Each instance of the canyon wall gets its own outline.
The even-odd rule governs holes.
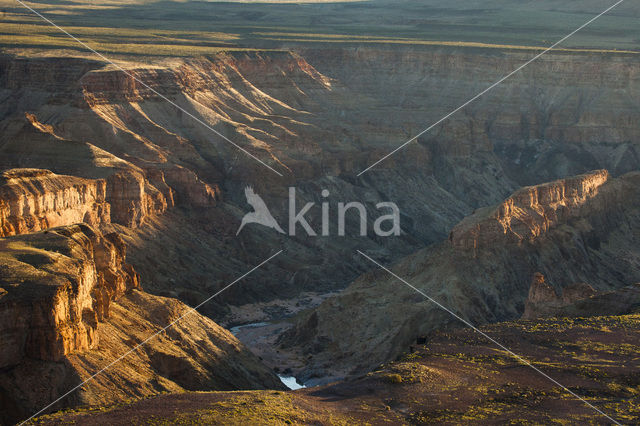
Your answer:
[[[15,169],[2,172],[0,176],[0,237],[33,232],[59,226],[83,222],[93,226],[109,224],[111,219],[110,204],[106,202],[106,182],[102,180],[92,180],[69,176],[56,175],[47,170],[31,169]]]
[[[474,210],[499,203],[523,185],[531,185],[605,168],[615,177],[638,167],[637,93],[640,87],[637,55],[621,52],[551,52],[363,175],[358,173],[533,56],[533,51],[500,48],[426,47],[325,47],[294,52],[228,52],[201,58],[167,59],[122,64],[136,79],[100,62],[69,58],[19,58],[3,55],[0,86],[7,99],[0,108],[0,168],[35,167],[87,179],[105,179],[112,223],[142,230],[128,240],[149,253],[134,260],[160,293],[203,298],[225,280],[209,278],[216,274],[227,277],[280,248],[299,254],[295,274],[283,266],[264,277],[274,285],[223,294],[222,301],[240,304],[267,298],[294,297],[303,291],[339,290],[372,266],[352,259],[355,248],[375,250],[392,262],[446,238],[453,227]],[[321,190],[330,190],[329,204],[363,200],[371,219],[379,202],[394,201],[402,211],[402,235],[397,238],[359,238],[355,221],[348,222],[348,235],[342,239],[309,239],[303,235],[281,241],[277,235],[253,226],[234,239],[241,217],[249,210],[242,190],[249,185],[263,198],[278,221],[286,221],[288,186],[295,186],[300,204],[316,202],[307,217],[315,226],[321,221]],[[184,248],[180,235],[193,235],[184,264],[175,264],[164,246],[177,252]],[[237,149],[236,144],[283,174],[282,178]],[[532,227],[545,227],[545,212]],[[455,232],[471,245],[483,243]],[[520,230],[513,227],[507,233],[514,238]],[[179,239],[170,242],[159,230]],[[171,106],[158,92],[180,107]],[[162,218],[170,208],[172,218]]]
[[[109,317],[109,305],[128,291],[140,287],[139,277],[132,267],[124,263],[125,247],[121,239],[115,234],[102,235],[86,225],[76,225],[69,227],[52,229],[45,234],[34,234],[2,240],[2,271],[0,277],[3,293],[0,302],[1,321],[0,331],[3,335],[3,342],[12,342],[3,346],[0,367],[4,368],[14,366],[26,358],[48,361],[58,361],[68,354],[93,348],[98,344],[96,329],[99,322]],[[54,248],[60,250],[58,255],[53,253]]]
[[[279,379],[228,332],[175,299],[165,299],[142,292],[139,275],[126,261],[125,244],[118,234],[112,233],[104,235],[87,225],[81,224],[0,239],[0,354],[0,423],[11,423],[21,420],[46,406],[86,379],[91,379],[82,388],[59,401],[47,411],[88,404],[104,405],[164,392],[178,392],[186,390],[225,390],[255,388],[283,388]],[[152,335],[179,319],[178,323],[147,342]],[[147,343],[123,359],[119,359],[140,342]],[[106,375],[92,376],[106,368],[110,369]]]
[[[640,280],[640,270],[636,261],[640,242],[635,231],[640,224],[640,173],[630,173],[618,178],[608,178],[606,172],[596,172],[561,180],[518,191],[500,205],[471,216],[453,229],[472,229],[471,237],[465,232],[448,241],[432,245],[405,258],[389,267],[394,273],[447,308],[476,325],[521,317],[531,286],[531,277],[538,273],[556,288],[537,281],[532,297],[549,311],[568,309],[565,299],[575,302],[575,298],[584,296],[587,285],[600,292],[618,289]],[[339,294],[298,317],[295,326],[281,337],[279,350],[287,352],[294,360],[296,377],[312,383],[364,372],[406,351],[411,344],[438,329],[464,326],[458,320],[423,296],[386,272],[379,269],[362,275]],[[518,214],[506,222],[497,219],[506,219],[504,205]],[[364,252],[386,265],[379,254]]]

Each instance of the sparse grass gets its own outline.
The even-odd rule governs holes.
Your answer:
[[[184,424],[257,425],[276,425],[309,424],[320,420],[316,415],[300,408],[291,394],[283,392],[265,391],[239,393],[226,400],[212,404],[208,407],[191,413],[178,413],[174,418],[153,418],[151,424],[157,425]],[[345,425],[354,424],[354,418],[333,413],[322,419],[332,425]]]
[[[539,50],[584,22],[590,10],[575,11],[551,2],[535,2],[530,5],[502,3],[498,9],[488,4],[485,10],[463,4],[443,6],[437,1],[392,3],[387,0],[378,0],[354,3],[340,2],[326,5],[193,2],[107,1],[99,3],[78,0],[60,4],[34,3],[36,9],[99,51],[113,55],[168,56],[188,56],[212,54],[222,50],[240,50],[287,49],[293,46],[350,46],[354,45],[431,47],[436,46],[494,49]],[[77,52],[85,49],[13,1],[0,0],[0,46],[18,51],[29,50],[65,49]],[[606,16],[598,20],[597,31],[587,27],[579,36],[568,40],[559,50],[570,52],[580,48],[594,53],[635,52],[640,50],[640,29],[637,25],[638,8],[627,6],[627,13],[614,18]],[[527,25],[522,25],[522,16],[527,16]]]

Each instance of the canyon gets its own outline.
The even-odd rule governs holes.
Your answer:
[[[339,290],[371,267],[356,256],[355,249],[379,251],[384,260],[396,260],[447,237],[452,227],[476,209],[499,202],[521,186],[536,184],[601,168],[616,176],[635,169],[637,154],[637,59],[632,53],[552,53],[442,125],[358,178],[359,172],[486,85],[529,57],[520,50],[437,47],[417,48],[304,49],[298,52],[223,53],[211,58],[155,60],[153,64],[124,64],[136,79],[96,61],[72,58],[3,58],[1,79],[4,92],[0,164],[3,168],[37,167],[54,173],[107,181],[106,199],[111,209],[111,221],[125,234],[136,228],[128,240],[144,253],[157,253],[158,259],[134,261],[161,294],[203,299],[221,284],[205,278],[218,271],[228,278],[242,263],[249,264],[282,247],[297,254],[290,265],[273,267],[264,277],[270,284],[221,295],[221,304],[236,304],[297,296],[302,292]],[[373,218],[377,202],[394,201],[402,211],[402,236],[381,241],[357,236],[357,218],[347,218],[347,236],[339,240],[295,238],[284,240],[255,226],[238,238],[232,238],[245,209],[243,189],[250,184],[265,201],[278,221],[286,217],[288,186],[295,186],[301,203],[321,202],[320,189],[329,189],[331,208],[341,201],[362,201]],[[203,259],[181,259],[191,267],[177,267],[172,260],[171,240],[159,244],[149,235],[162,236],[169,233],[191,235],[195,251],[220,260],[215,267]],[[282,173],[280,178],[158,96],[157,91]],[[320,207],[309,212],[311,226],[320,222]],[[213,311],[206,314],[229,324],[234,319]],[[162,262],[167,274],[147,264],[165,257]]]
[[[78,54],[2,52],[0,58],[0,328],[4,345],[0,352],[0,406],[8,423],[29,417],[212,295],[225,290],[193,313],[47,411],[80,406],[104,407],[165,392],[177,394],[138,402],[159,410],[155,401],[187,411],[199,400],[215,406],[215,416],[241,422],[252,418],[225,409],[268,402],[306,407],[295,421],[310,421],[328,414],[314,398],[361,398],[373,386],[382,389],[374,397],[380,420],[461,419],[479,394],[468,393],[455,414],[405,404],[410,392],[431,392],[450,378],[459,384],[464,378],[445,370],[470,366],[451,359],[471,337],[454,318],[358,253],[363,252],[465,319],[514,341],[526,334],[515,321],[522,317],[552,327],[555,315],[581,316],[615,307],[608,319],[594,319],[594,327],[611,327],[622,340],[621,322],[635,323],[639,263],[640,193],[640,57],[636,51],[579,49],[550,52],[370,170],[362,171],[539,52],[535,47],[435,43],[424,45],[301,43],[186,57],[116,55],[115,64]],[[359,215],[346,214],[346,235],[288,236],[252,223],[236,235],[244,214],[251,211],[244,194],[247,186],[262,198],[278,223],[286,224],[289,189],[295,188],[298,206],[315,203],[306,216],[313,229],[321,229],[323,201],[334,212],[339,204],[357,200],[367,209],[367,229],[373,229],[378,203],[393,202],[400,208],[400,236],[361,235]],[[274,371],[276,367],[311,385],[346,379],[343,383],[287,393]],[[508,372],[493,358],[487,368],[496,371],[496,386],[508,387]],[[284,253],[229,289],[228,285],[280,249]],[[268,323],[264,330],[246,328],[236,338],[223,328],[258,322]],[[351,421],[348,405],[325,408],[340,420]],[[421,348],[415,366],[403,357],[427,340],[436,349]],[[193,394],[189,391],[272,389],[242,393]],[[522,343],[518,348],[535,357],[548,348]],[[443,388],[436,400],[450,404],[456,389]],[[482,345],[468,358],[492,356],[491,350]],[[397,376],[415,386],[396,393]],[[562,369],[574,386],[582,386],[581,378]],[[549,421],[551,417],[535,411],[531,421]],[[637,386],[626,370],[618,378]],[[271,420],[290,420],[290,413]]]

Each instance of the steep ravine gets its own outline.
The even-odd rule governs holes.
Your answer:
[[[640,174],[635,172],[611,179],[604,170],[590,173],[519,190],[497,206],[480,209],[453,228],[449,240],[432,245],[389,266],[393,272],[470,322],[479,325],[493,322],[520,318],[533,276],[541,272],[558,290],[577,283],[585,283],[600,291],[618,289],[640,281],[640,241],[637,230],[640,225]],[[282,336],[280,350],[305,361],[297,365],[296,377],[303,380],[328,380],[366,372],[408,350],[411,344],[440,328],[462,326],[458,320],[383,270],[378,269],[361,276],[341,293],[298,317],[295,326]]]

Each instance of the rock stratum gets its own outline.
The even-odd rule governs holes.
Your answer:
[[[478,250],[493,246],[507,245],[511,243],[520,244],[527,241],[532,242],[553,227],[581,213],[580,207],[598,194],[598,189],[608,180],[609,174],[605,169],[596,172],[520,189],[497,207],[487,208],[470,216],[454,227],[450,234],[449,239],[454,248]]]
[[[102,369],[108,368],[108,374],[96,376],[76,392],[52,406],[49,410],[80,405],[109,403],[168,391],[281,387],[280,381],[228,332],[178,301],[150,295],[141,290],[139,275],[125,261],[125,244],[115,232],[105,235],[85,224],[54,228],[41,232],[0,239],[0,334],[3,344],[0,350],[0,403],[3,423],[16,421],[35,413]],[[182,320],[123,359],[134,347],[182,316]]]
[[[2,172],[0,179],[0,237],[29,233],[60,226],[84,223],[94,226],[106,225],[111,222],[110,204],[106,202],[106,182],[102,180],[92,180],[69,176],[56,175],[47,170],[31,169],[15,169]]]

